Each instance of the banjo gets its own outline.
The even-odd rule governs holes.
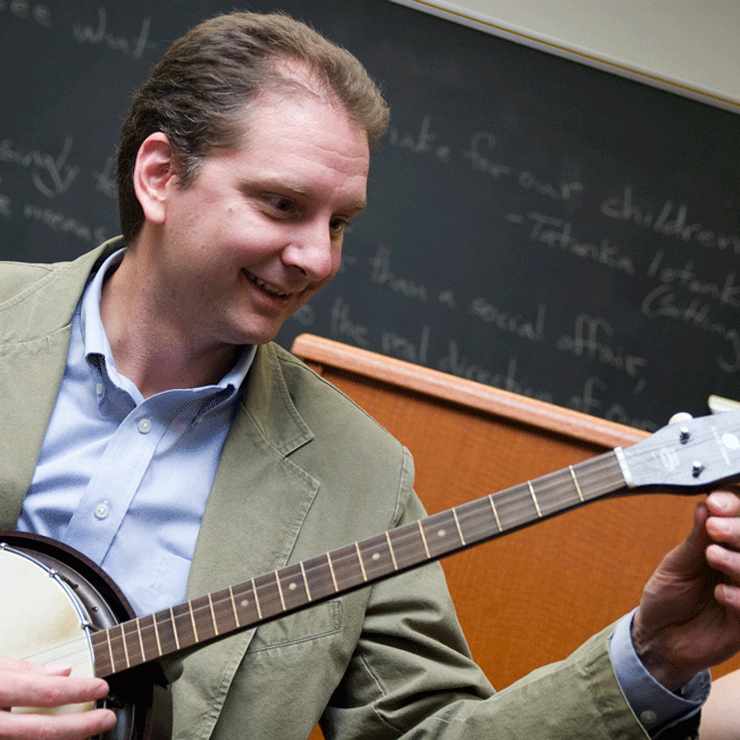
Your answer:
[[[135,617],[123,594],[103,572],[85,557],[46,538],[13,532],[0,533],[0,654],[37,663],[71,666],[73,675],[102,677],[110,681],[112,695],[104,702],[118,713],[118,725],[105,736],[107,740],[143,740],[148,737],[148,721],[156,661],[236,633],[471,547],[543,519],[605,497],[640,492],[700,493],[740,480],[740,410],[670,424],[632,447],[618,448],[572,466],[433,515],[143,617]],[[24,604],[22,617],[16,605]]]

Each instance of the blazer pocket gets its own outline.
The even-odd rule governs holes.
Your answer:
[[[278,648],[293,646],[338,634],[342,625],[342,603],[340,598],[304,609],[286,617],[270,622],[258,627],[248,649],[248,653],[256,653]]]

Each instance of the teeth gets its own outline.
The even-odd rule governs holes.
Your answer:
[[[247,272],[247,276],[250,282],[251,282],[264,291],[272,295],[283,298],[288,296],[288,293],[280,291],[275,287],[268,283],[260,279],[251,273]]]

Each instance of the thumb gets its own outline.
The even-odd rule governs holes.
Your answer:
[[[658,570],[665,570],[667,575],[689,578],[694,577],[706,567],[705,552],[711,541],[707,532],[706,523],[710,513],[706,503],[700,502],[694,510],[694,523],[691,531],[684,541],[667,554]]]

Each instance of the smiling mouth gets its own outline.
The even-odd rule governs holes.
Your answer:
[[[259,278],[250,272],[245,270],[243,271],[247,278],[248,281],[269,295],[275,297],[284,299],[289,297],[290,293],[285,292]]]

